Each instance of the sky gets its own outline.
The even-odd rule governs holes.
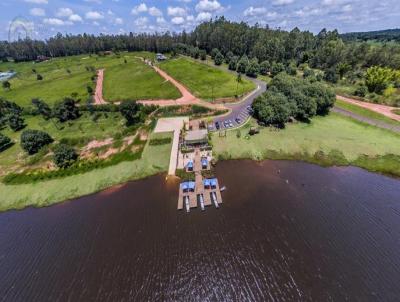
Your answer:
[[[77,33],[110,34],[136,32],[162,32],[169,31],[174,32],[189,31],[203,21],[223,15],[229,20],[238,21],[243,21],[253,24],[258,23],[262,26],[268,25],[273,28],[281,28],[289,31],[296,26],[303,30],[307,30],[317,33],[323,28],[336,29],[340,32],[365,31],[392,28],[400,28],[400,0],[394,0],[157,0],[31,0],[1,0],[0,7],[0,40],[11,40],[26,35],[35,38],[43,39],[58,33],[79,34]]]

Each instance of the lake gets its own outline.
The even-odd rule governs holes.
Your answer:
[[[223,194],[224,202],[220,208],[209,207],[202,213],[199,208],[188,213],[176,210],[178,183],[161,175],[133,182],[92,195],[46,208],[7,212],[0,214],[0,301],[346,301],[395,301],[400,295],[400,181],[356,168],[325,168],[300,162],[278,161],[226,161],[218,164],[217,173],[220,183],[228,188]]]

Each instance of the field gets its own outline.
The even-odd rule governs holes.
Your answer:
[[[5,185],[0,182],[0,211],[21,208],[32,205],[37,207],[46,206],[59,202],[100,191],[113,185],[119,184],[130,180],[142,178],[166,171],[168,167],[171,144],[149,146],[146,145],[141,159],[130,162],[125,162],[106,168],[94,170],[90,172],[34,184],[18,185]],[[165,134],[156,137],[159,138],[168,136],[172,137],[172,134]]]
[[[180,58],[168,60],[160,64],[160,68],[167,72],[170,75],[187,87],[194,95],[202,99],[208,100],[212,100],[220,98],[232,98],[236,95],[242,95],[255,89],[255,85],[251,82],[242,78],[242,82],[238,84],[235,76],[229,73],[186,58]]]
[[[101,116],[95,123],[88,113],[84,113],[78,120],[73,121],[62,124],[56,124],[52,121],[46,121],[39,116],[29,117],[25,119],[27,126],[25,129],[33,129],[45,131],[51,135],[55,140],[59,140],[63,138],[71,138],[76,139],[83,138],[87,141],[109,137],[111,137],[118,132],[125,128],[124,120],[119,113],[107,113],[107,118],[103,113]],[[0,153],[0,166],[3,173],[15,165],[22,165],[29,159],[26,154],[21,148],[19,142],[22,131],[14,132],[7,128],[1,132],[16,142],[12,147]]]
[[[159,75],[149,66],[142,63],[140,59],[131,59],[127,64],[121,63],[123,64],[116,65],[105,70],[104,75],[103,93],[106,101],[119,101],[129,99],[143,100],[152,99],[178,99],[181,95],[178,89]]]
[[[239,158],[261,159],[272,158],[307,160],[317,152],[322,151],[327,155],[332,152],[337,155],[341,152],[344,162],[357,165],[357,161],[363,155],[374,157],[389,154],[400,156],[400,135],[378,128],[360,123],[332,112],[328,117],[314,117],[310,124],[301,123],[288,125],[285,130],[272,131],[268,128],[261,129],[260,134],[246,138],[251,123],[240,129],[240,139],[237,131],[227,131],[227,137],[220,137],[215,133],[212,138],[215,153],[220,159]],[[400,176],[400,163],[398,159],[396,166],[386,167],[388,172]]]
[[[131,90],[128,84],[135,85],[151,80],[147,85],[145,90],[145,96],[152,98],[167,98],[178,93],[170,83],[165,84],[160,87],[161,79],[157,74],[149,69],[143,74],[144,78],[142,80],[140,72],[131,72],[132,68],[137,68],[137,70],[143,70],[145,64],[136,58],[140,56],[153,57],[151,53],[134,52],[132,53],[125,52],[120,54],[114,54],[105,56],[93,55],[83,55],[60,58],[56,58],[46,62],[38,63],[29,62],[17,63],[0,63],[0,71],[4,71],[13,70],[17,72],[16,76],[10,80],[11,86],[11,90],[5,90],[0,87],[0,96],[17,103],[22,106],[31,105],[31,98],[40,98],[50,104],[54,103],[65,97],[74,95],[78,98],[85,102],[89,97],[87,86],[95,87],[95,83],[91,79],[97,69],[103,68],[107,70],[111,69],[111,82],[107,83],[106,93],[114,97],[115,90],[111,90],[110,87],[117,83],[122,91],[122,96],[132,97],[141,96],[137,89]],[[122,77],[114,74],[113,70],[119,70],[124,76],[124,83],[118,83]],[[37,80],[38,73],[42,76],[43,80]]]

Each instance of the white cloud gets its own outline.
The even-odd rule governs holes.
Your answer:
[[[38,16],[41,17],[46,15],[45,10],[41,8],[33,8],[31,9],[30,10],[30,15],[34,16]]]
[[[276,0],[272,3],[275,5],[279,5],[278,6],[282,5],[286,5],[294,3],[294,0]]]
[[[104,17],[100,12],[94,11],[90,11],[85,14],[85,18],[89,20],[99,20],[104,18]]]
[[[85,2],[92,3],[100,4],[103,2],[100,0],[84,0]]]
[[[197,15],[196,20],[198,22],[209,21],[212,17],[211,13],[207,12],[202,12]]]
[[[57,12],[56,11],[56,16],[59,17],[68,17],[72,15],[73,15],[73,13],[72,9],[68,8],[59,8]]]
[[[131,14],[136,15],[141,14],[139,13],[147,12],[148,10],[147,5],[144,3],[142,3],[137,6],[136,6],[131,10]]]
[[[255,16],[264,15],[266,12],[267,11],[265,7],[255,7],[251,6],[244,11],[244,16]]]
[[[141,17],[137,19],[136,19],[134,23],[135,23],[136,26],[140,27],[144,27],[148,22],[148,18],[146,17]]]
[[[148,12],[151,16],[158,17],[163,15],[162,11],[159,9],[155,7],[150,7],[148,10]]]
[[[124,23],[122,18],[115,18],[114,23],[116,25],[122,25]]]
[[[223,8],[222,7],[220,3],[216,0],[200,0],[196,6],[195,7],[196,11],[201,12],[214,12],[219,10]]]
[[[168,7],[167,10],[167,14],[170,16],[181,16],[181,17],[186,15],[186,10],[184,8],[180,7]]]
[[[25,2],[29,3],[38,4],[48,4],[48,0],[25,0]]]
[[[171,22],[176,25],[180,25],[184,23],[185,21],[186,20],[182,17],[175,17],[171,19]]]
[[[348,4],[344,6],[343,5],[342,11],[345,12],[351,12],[352,10],[352,5]]]
[[[61,26],[65,25],[65,22],[63,20],[56,18],[45,18],[43,21],[43,23],[50,25],[57,26]]]
[[[186,20],[189,22],[193,22],[195,19],[196,18],[192,15],[190,15],[186,17]]]
[[[82,20],[81,16],[80,16],[77,14],[72,14],[68,19],[72,22],[82,22]]]
[[[166,20],[162,17],[157,17],[156,21],[158,24],[162,24],[166,23]]]

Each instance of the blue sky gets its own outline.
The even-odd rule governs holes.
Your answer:
[[[126,0],[1,0],[0,7],[0,40],[8,39],[10,25],[14,19],[11,36],[15,35],[16,28],[21,28],[15,24],[23,24],[30,36],[44,38],[59,32],[64,33],[123,33],[134,32],[175,31],[190,30],[200,22],[216,16],[224,15],[229,19],[239,21],[243,20],[252,24],[257,22],[274,28],[278,27],[289,30],[296,26],[303,30],[309,30],[316,33],[324,27],[331,29],[337,28],[340,32],[373,30],[400,27],[400,0],[394,0],[167,0],[145,0],[139,1]]]

